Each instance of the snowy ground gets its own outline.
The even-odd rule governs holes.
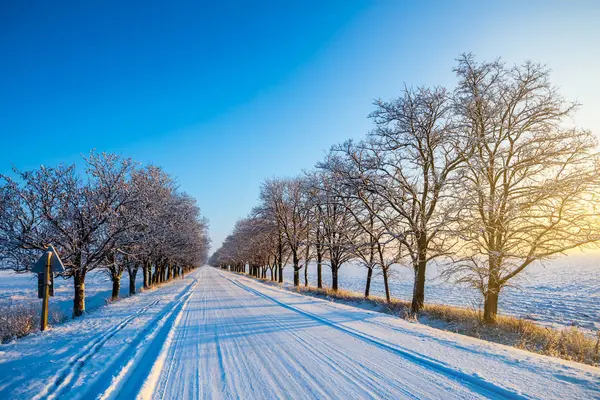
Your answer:
[[[262,284],[251,279],[205,267],[161,289],[144,293],[100,309],[82,318],[0,347],[0,398],[20,399],[41,398],[159,398],[163,399],[204,398],[417,398],[421,399],[482,398],[558,398],[567,399],[600,398],[600,369],[541,356],[416,324],[386,315],[300,295]]]
[[[41,306],[41,300],[37,298],[37,275],[32,273],[17,274],[11,271],[0,270],[0,310],[8,305],[16,305],[33,304]],[[91,271],[86,278],[85,286],[86,294],[86,310],[90,311],[106,304],[107,299],[110,299],[112,291],[112,283],[108,276],[100,271]],[[73,301],[73,279],[54,278],[55,296],[50,298],[50,311],[58,311],[67,318],[72,315]],[[129,290],[129,279],[126,272],[121,279],[121,297],[127,297]],[[141,286],[142,278],[141,270],[136,278],[138,291]]]
[[[600,329],[600,253],[578,253],[539,264],[532,265],[512,283],[516,286],[503,289],[500,297],[499,312],[537,321],[542,324],[558,327],[576,325],[593,331]],[[482,297],[478,292],[470,288],[453,284],[439,278],[440,269],[433,265],[427,268],[426,302],[468,307],[477,309],[482,308]],[[405,267],[395,266],[390,285],[392,296],[400,299],[411,300],[413,284],[413,271]],[[366,277],[366,268],[348,262],[340,270],[339,283],[341,288],[363,293]],[[371,294],[384,295],[382,276],[374,277]],[[309,264],[309,283],[316,286],[316,264]],[[293,269],[289,266],[284,269],[284,277],[287,282],[293,282]],[[330,285],[330,269],[324,266],[323,271],[325,284]],[[301,284],[305,281],[301,270]]]

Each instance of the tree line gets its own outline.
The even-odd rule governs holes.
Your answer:
[[[189,269],[200,266],[207,260],[209,246],[208,223],[193,198],[179,190],[174,179],[157,166],[142,167],[131,159],[113,154],[92,152],[89,156],[83,158],[84,169],[82,174],[74,164],[40,168],[24,172],[14,169],[14,177],[0,174],[0,268],[27,272],[49,244],[56,246],[65,267],[62,278],[73,279],[74,290],[73,317],[81,316],[85,309],[85,281],[88,274],[95,270],[101,270],[109,276],[112,282],[112,299],[118,298],[123,274],[128,273],[130,296],[136,293],[136,278],[139,271],[143,273],[143,287],[147,288],[182,275]]]
[[[333,147],[315,169],[290,179],[269,179],[262,184],[259,203],[246,218],[237,223],[233,232],[210,258],[211,265],[243,271],[248,264],[251,274],[283,282],[282,269],[289,263],[294,271],[294,286],[300,286],[300,272],[304,270],[304,284],[308,286],[307,267],[310,261],[316,262],[318,287],[322,288],[322,267],[331,268],[331,289],[338,290],[338,270],[349,260],[358,260],[366,269],[365,296],[369,296],[373,271],[378,269],[383,277],[386,299],[390,300],[389,273],[392,266],[398,264],[413,268],[414,278],[411,312],[417,314],[425,302],[426,269],[433,261],[442,265],[444,276],[478,289],[483,296],[484,322],[495,322],[501,290],[531,264],[579,247],[596,245],[600,239],[600,173],[600,161],[596,138],[590,131],[571,126],[573,114],[579,106],[564,99],[550,80],[548,67],[532,62],[510,66],[500,60],[479,63],[472,54],[460,55],[454,70],[458,81],[452,91],[442,87],[406,87],[400,96],[390,101],[377,100],[370,116],[374,127],[363,140],[344,142]]]

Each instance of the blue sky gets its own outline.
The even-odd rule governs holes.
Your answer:
[[[23,169],[74,161],[93,148],[129,156],[143,163],[156,163],[178,178],[181,188],[197,198],[204,214],[210,219],[213,242],[217,247],[237,221],[256,204],[260,181],[272,176],[291,176],[312,167],[331,145],[348,138],[361,138],[371,127],[367,118],[375,98],[389,99],[399,94],[404,85],[454,85],[453,60],[462,52],[474,52],[480,60],[500,57],[512,64],[530,59],[548,64],[565,97],[583,103],[575,123],[600,133],[600,44],[600,1],[504,1],[498,2],[456,1],[322,1],[200,2],[114,1],[0,2],[0,172],[7,173],[13,165]]]

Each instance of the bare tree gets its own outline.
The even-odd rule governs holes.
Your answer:
[[[424,304],[426,267],[430,260],[450,254],[449,230],[455,220],[454,194],[452,189],[463,157],[456,149],[460,146],[460,138],[454,128],[449,97],[443,88],[425,88],[413,89],[407,88],[403,96],[390,102],[376,101],[377,109],[370,115],[377,127],[369,136],[369,140],[360,144],[361,152],[350,152],[345,144],[335,150],[348,154],[355,163],[361,167],[356,169],[361,173],[354,177],[354,182],[360,185],[362,191],[373,193],[385,202],[385,211],[374,213],[382,224],[387,225],[388,233],[397,239],[408,257],[413,268],[415,276],[411,311],[416,314]]]
[[[139,172],[131,159],[112,154],[92,152],[85,160],[86,165],[84,178],[78,174],[74,165],[51,168],[41,167],[28,173],[15,170],[16,180],[4,175],[0,187],[0,255],[2,263],[16,270],[27,270],[49,243],[56,246],[66,267],[63,277],[73,278],[74,290],[73,316],[79,316],[85,311],[85,279],[88,273],[102,267],[113,280],[113,298],[118,297],[121,276],[126,268],[130,273],[130,293],[135,292],[135,272],[138,267],[131,264],[145,260],[150,265],[166,261],[170,265],[168,278],[172,272],[199,265],[207,258],[208,246],[207,225],[193,199],[164,184],[170,181],[158,179],[156,186],[149,185],[153,179],[138,179],[145,174]],[[155,177],[165,177],[155,169],[147,169]]]
[[[416,314],[424,305],[426,268],[429,262],[438,259],[451,262],[445,273],[478,288],[484,296],[484,320],[495,321],[500,291],[530,264],[581,246],[596,245],[600,240],[600,207],[598,203],[600,162],[595,137],[588,131],[565,127],[577,105],[566,102],[551,84],[546,67],[528,62],[521,66],[507,67],[501,62],[477,63],[471,55],[462,55],[455,70],[459,79],[458,87],[450,96],[443,87],[408,89],[398,98],[388,102],[378,100],[371,116],[376,126],[367,139],[356,144],[350,141],[334,147],[318,171],[308,174],[308,182],[297,179],[267,181],[261,189],[261,216],[278,228],[268,235],[274,259],[279,263],[279,278],[281,282],[285,255],[292,258],[295,286],[299,285],[300,258],[304,259],[306,284],[308,260],[317,260],[317,285],[322,286],[321,266],[325,258],[331,262],[333,286],[337,290],[338,267],[353,257],[360,259],[367,270],[365,296],[369,296],[373,272],[376,267],[383,269],[386,298],[390,299],[388,273],[395,263],[410,265],[415,273],[411,312]],[[225,243],[215,259],[240,263],[240,255],[234,247],[235,237]]]
[[[13,227],[19,227],[8,231],[13,235],[12,240],[22,250],[43,251],[49,242],[58,247],[66,268],[64,277],[73,277],[75,290],[73,316],[79,316],[85,311],[85,278],[88,273],[101,265],[110,250],[114,237],[106,230],[108,221],[127,203],[128,199],[121,187],[124,177],[132,171],[133,164],[132,160],[105,153],[99,154],[93,152],[85,160],[87,165],[86,172],[87,179],[83,181],[76,173],[75,166],[60,166],[56,168],[42,168],[31,172],[14,171],[20,178],[21,184],[5,176],[4,179],[13,199],[17,199],[13,205]]]
[[[308,234],[308,241],[314,250],[314,258],[316,262],[317,276],[317,288],[323,288],[322,267],[325,254],[323,223],[323,209],[325,201],[324,193],[324,189],[322,185],[323,181],[318,172],[309,172],[306,177],[307,208],[309,213]]]
[[[458,61],[456,72],[460,80],[456,93],[456,113],[461,116],[462,128],[472,144],[464,149],[463,155],[466,160],[460,193],[463,199],[460,231],[466,244],[464,260],[451,270],[459,276],[458,280],[476,286],[484,295],[484,321],[493,322],[497,315],[499,293],[505,285],[533,262],[560,254],[570,249],[600,240],[598,211],[595,207],[600,180],[595,137],[588,131],[564,128],[565,120],[572,115],[576,105],[564,100],[550,83],[548,70],[543,66],[529,62],[521,66],[507,67],[499,61],[488,63],[477,63],[472,55],[463,55]]]
[[[297,178],[286,180],[271,180],[264,183],[261,189],[261,200],[268,211],[277,222],[277,226],[281,229],[281,235],[283,240],[291,252],[292,264],[294,271],[294,286],[299,286],[299,272],[302,267],[299,262],[301,249],[305,242],[306,232],[308,228],[308,218],[309,212],[306,206],[306,197],[303,189],[304,187],[302,179]],[[280,282],[282,279],[281,272],[280,274]]]
[[[341,182],[332,174],[324,170],[319,176],[321,183],[320,215],[322,231],[323,247],[328,257],[332,276],[332,288],[334,291],[338,290],[339,270],[343,264],[354,258],[355,241],[360,233],[345,198],[339,194],[341,191]]]
[[[324,161],[318,164],[319,168],[329,171],[339,183],[336,187],[338,196],[343,199],[343,203],[353,217],[358,230],[353,247],[353,254],[367,269],[367,276],[365,288],[365,298],[370,295],[371,283],[374,271],[378,266],[381,270],[384,282],[384,289],[387,301],[391,301],[391,296],[389,284],[389,273],[393,264],[400,262],[402,258],[399,251],[402,244],[392,232],[398,232],[401,219],[376,192],[367,190],[366,187],[373,178],[377,177],[370,161],[374,158],[370,155],[371,150],[363,145],[356,145],[350,140],[333,148]]]

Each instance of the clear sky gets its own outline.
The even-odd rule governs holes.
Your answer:
[[[367,118],[375,98],[389,99],[401,93],[403,85],[454,85],[453,60],[462,52],[474,52],[480,60],[500,57],[512,64],[530,59],[548,64],[553,71],[553,80],[568,99],[583,103],[575,122],[600,134],[600,1],[377,1],[214,1],[50,1],[0,1],[0,172],[7,173],[13,165],[23,169],[74,161],[93,148],[129,156],[143,163],[156,163],[178,178],[181,188],[197,198],[204,214],[210,219],[214,250],[229,232],[238,218],[244,217],[257,201],[260,181],[272,176],[291,176],[312,167],[331,145],[348,138],[361,138],[372,127]]]

